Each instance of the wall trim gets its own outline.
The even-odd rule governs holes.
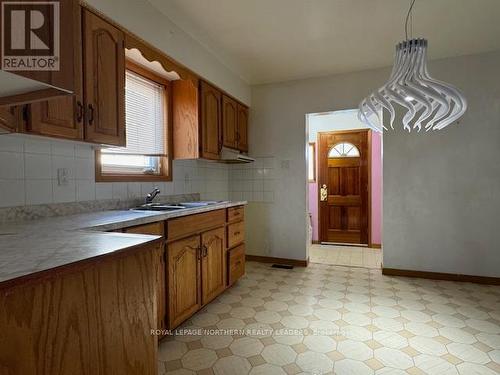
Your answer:
[[[390,276],[399,276],[419,278],[439,280],[453,281],[462,282],[468,282],[482,284],[496,285],[500,285],[500,277],[476,276],[472,275],[468,275],[445,273],[434,272],[424,271],[408,270],[389,268],[382,267],[382,274]]]
[[[284,264],[296,266],[301,267],[307,267],[309,263],[309,258],[306,260],[302,260],[282,258],[275,257],[261,256],[251,255],[247,254],[245,257],[247,261],[254,261],[264,263],[269,263]]]
[[[373,243],[369,245],[370,248],[379,249],[383,248],[382,247],[382,245],[381,244]]]
[[[320,244],[322,243],[318,240],[312,240],[312,244]]]

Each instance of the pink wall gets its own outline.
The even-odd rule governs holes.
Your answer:
[[[372,152],[372,160],[371,183],[372,195],[371,199],[372,203],[371,219],[372,243],[377,244],[381,244],[382,238],[381,239],[382,207],[382,135],[379,133],[371,132]],[[312,216],[313,236],[313,241],[318,241],[319,237],[318,228],[318,186],[317,181],[313,183],[309,183],[309,212]]]

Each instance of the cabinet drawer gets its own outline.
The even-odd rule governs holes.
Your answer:
[[[229,224],[227,234],[228,232],[228,248],[231,248],[243,242],[245,237],[245,231],[244,222],[236,222],[238,223]]]
[[[208,229],[211,229],[218,226],[224,225],[225,221],[225,209],[196,214],[178,218],[167,221],[167,236],[169,240],[175,238],[181,238],[191,234],[196,234]]]
[[[229,271],[228,282],[230,286],[241,277],[245,274],[245,249],[244,245],[241,245],[229,251]]]
[[[228,208],[228,212],[227,219],[228,222],[232,222],[244,220],[244,207],[242,206],[238,206],[240,207],[234,207]]]
[[[164,223],[165,222],[162,221],[158,222],[152,223],[126,228],[123,229],[123,232],[128,233],[141,234],[158,235],[163,236],[164,234]]]

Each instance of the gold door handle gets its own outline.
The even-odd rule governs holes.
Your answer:
[[[328,185],[324,184],[321,186],[320,193],[320,201],[327,201],[328,193],[327,186]]]

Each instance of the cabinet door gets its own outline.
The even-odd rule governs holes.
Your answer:
[[[169,311],[169,328],[175,328],[199,309],[201,305],[200,286],[201,279],[200,270],[200,236],[196,235],[170,243],[167,250],[168,258],[168,289],[169,295],[168,299]]]
[[[82,61],[81,11],[80,5],[76,4],[73,14],[73,42],[71,48],[74,58],[73,60],[72,79],[74,86],[74,95],[62,97],[40,102],[33,103],[29,105],[29,113],[26,126],[26,132],[33,133],[49,136],[80,140],[83,139],[84,134],[83,130],[84,116],[82,78],[83,80]]]
[[[84,68],[84,91],[86,110],[86,118],[85,139],[93,142],[120,146],[124,146],[126,142],[125,131],[125,60],[124,37],[123,32],[87,10],[83,10]]]
[[[156,293],[157,311],[157,329],[166,329],[166,319],[167,315],[166,308],[166,283],[167,285],[166,276],[166,246],[162,244],[162,249],[159,255],[158,266],[156,276],[156,280],[157,288]]]
[[[248,152],[248,108],[242,105],[238,104],[238,108],[237,131],[237,146],[240,151],[244,152]]]
[[[223,94],[222,99],[222,118],[223,140],[223,146],[231,148],[237,148],[237,131],[238,109],[238,105],[236,101],[230,98]]]
[[[73,139],[83,139],[83,105],[81,99],[74,96],[69,96],[31,104],[26,128],[27,132],[49,136]]]
[[[18,74],[36,81],[45,83],[57,89],[63,89],[67,92],[75,92],[74,72],[73,69],[76,57],[74,53],[75,48],[78,49],[82,47],[78,42],[78,37],[80,24],[77,19],[80,14],[80,5],[78,0],[64,0],[62,1],[57,1],[59,8],[59,70],[40,70],[12,71],[11,73]],[[54,25],[56,14],[53,10],[48,12],[43,12],[43,25],[38,26],[34,29],[30,30],[35,24],[34,19],[31,26],[22,29],[26,33],[31,33],[41,39],[42,42],[50,44],[51,36],[47,35],[48,28],[39,26],[48,25]],[[28,97],[39,99],[53,97],[66,94],[62,91],[58,92],[54,90],[40,90],[40,91],[31,92]],[[29,11],[33,10],[37,11],[37,1],[21,1],[23,10],[27,15]],[[47,4],[52,3],[43,1],[42,4]]]
[[[20,126],[21,122],[21,112],[19,107],[0,107],[0,128],[6,129],[10,131],[17,131]]]
[[[225,289],[226,281],[226,258],[225,256],[226,252],[225,239],[225,231],[224,226],[204,233],[201,236],[202,250],[202,303],[205,304],[209,302],[220,294]]]
[[[172,82],[172,107],[173,137],[173,153],[174,159],[198,159],[200,155],[199,108],[199,98],[198,83],[191,80],[177,80]]]
[[[201,152],[201,157],[203,158],[216,160],[220,158],[220,152],[222,144],[221,135],[221,93],[216,89],[205,82],[201,81],[201,116],[200,118],[201,124],[200,128],[202,141]]]

